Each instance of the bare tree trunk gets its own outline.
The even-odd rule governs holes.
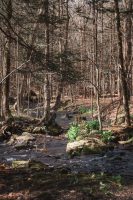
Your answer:
[[[45,103],[44,101],[45,105],[45,112],[44,121],[48,122],[47,121],[49,120],[50,116],[50,102],[51,98],[50,91],[50,85],[49,78],[48,74],[46,74],[45,81],[45,92],[44,90],[45,94]]]
[[[50,52],[50,42],[49,27],[49,0],[45,0],[45,13],[46,19],[45,23],[46,29],[46,64],[47,68],[49,68]],[[45,120],[48,121],[50,117],[50,107],[51,97],[50,86],[49,77],[47,73],[46,76],[46,102],[45,106],[46,104],[45,109]]]
[[[61,97],[63,90],[63,83],[61,84],[60,82],[58,88],[58,93],[56,99],[55,104],[53,108],[54,112],[56,112],[60,106],[61,102]]]
[[[2,117],[2,85],[0,83],[0,117]],[[0,77],[2,80],[1,76]]]
[[[9,36],[5,38],[5,52],[4,59],[3,76],[5,77],[10,73],[11,61],[11,32],[9,22],[10,24],[11,23],[12,13],[12,0],[9,0],[7,6],[6,10],[7,12],[7,18],[9,23],[8,23],[6,28],[6,32],[7,32]],[[4,117],[6,121],[11,118],[11,112],[9,108],[9,100],[10,84],[10,77],[8,77],[3,84],[3,111]]]
[[[127,126],[130,126],[131,125],[130,118],[129,104],[128,99],[129,99],[128,96],[128,90],[126,78],[127,74],[125,73],[128,71],[125,71],[124,62],[123,49],[122,38],[121,25],[120,18],[119,5],[118,0],[114,0],[115,5],[116,19],[117,30],[118,40],[119,55],[120,69],[121,83],[123,99],[123,104],[125,115],[125,121]]]
[[[97,86],[96,95],[96,100],[97,106],[98,118],[100,129],[101,131],[102,129],[102,122],[101,118],[100,103],[100,99],[99,94],[100,96],[99,91],[100,87],[99,74],[98,58],[98,39],[97,24],[98,12],[95,7],[95,1],[94,1],[93,5],[94,23],[93,21],[94,29],[94,35],[95,33],[94,42],[94,59],[96,60],[94,60],[96,67],[96,88]]]
[[[67,18],[66,20],[65,35],[65,41],[64,48],[64,52],[67,53],[68,47],[68,42],[69,26],[69,10],[68,6],[69,0],[66,0],[66,14]],[[60,106],[61,102],[61,96],[63,92],[63,81],[61,77],[60,79],[58,89],[58,93],[56,99],[54,107],[53,108],[55,113],[57,111]],[[60,41],[59,48],[61,54],[62,52],[61,43]],[[61,59],[60,62],[60,66],[61,68],[62,63]],[[60,12],[60,7],[59,9],[59,15],[61,15]],[[61,4],[61,2],[58,3]],[[59,5],[60,6],[61,8],[61,5]]]
[[[124,61],[125,69],[127,72],[127,76],[126,78],[128,87],[129,99],[130,99],[131,82],[131,73],[132,67],[131,63],[132,59],[132,7],[133,3],[132,0],[123,0],[124,2],[124,6],[127,12],[126,16],[125,14],[124,27],[124,33],[125,31],[124,38]]]

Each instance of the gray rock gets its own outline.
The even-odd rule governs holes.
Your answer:
[[[10,145],[14,145],[14,147],[18,149],[22,149],[26,147],[31,147],[32,145],[32,141],[36,140],[35,139],[35,138],[32,134],[27,132],[23,132],[21,136],[15,135],[12,136],[8,143]]]
[[[66,152],[72,154],[73,152],[77,152],[77,153],[81,151],[85,152],[84,151],[84,150],[87,151],[88,154],[94,152],[98,152],[104,149],[102,148],[105,148],[105,145],[100,139],[96,138],[89,138],[91,139],[82,140],[71,142],[68,143],[66,148]]]
[[[36,140],[35,139],[35,138],[32,134],[27,132],[23,132],[21,136],[18,136],[14,139],[17,139],[15,140],[19,142],[20,141],[26,141],[27,142]]]

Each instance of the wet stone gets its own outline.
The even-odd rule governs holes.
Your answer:
[[[22,160],[14,160],[12,163],[12,167],[15,168],[25,168],[29,167],[29,159],[28,161]]]
[[[17,149],[21,149],[29,147],[32,147],[32,142],[35,141],[35,137],[30,133],[26,132],[23,132],[21,136],[13,135],[10,139],[8,143],[8,145],[15,145],[13,146]]]

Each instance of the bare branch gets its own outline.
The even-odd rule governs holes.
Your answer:
[[[30,57],[27,61],[23,63],[18,67],[13,70],[6,76],[0,81],[0,85],[1,84],[10,76],[17,71],[25,66],[25,64],[29,63],[31,60],[31,55]]]

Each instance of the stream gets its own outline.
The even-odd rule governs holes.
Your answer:
[[[70,158],[66,153],[67,140],[64,134],[60,136],[56,137],[40,134],[35,134],[36,139],[33,143],[34,148],[28,149],[17,150],[13,145],[8,145],[8,143],[0,143],[0,162],[5,163],[11,165],[13,160],[33,160],[40,161],[45,164],[49,166],[54,168],[58,168],[62,167],[70,170],[71,172],[76,173],[103,172],[111,174],[121,174],[119,175],[130,177],[131,181],[133,178],[133,145],[127,146],[122,145],[114,147],[114,149],[100,154],[96,154],[76,156],[74,158]],[[66,111],[61,111],[57,113],[56,121],[64,130],[68,128],[70,124],[74,121],[74,115],[72,112],[68,113],[72,116],[69,120],[66,116]]]
[[[56,137],[56,138],[49,136],[40,135],[36,135],[36,139],[35,144],[33,149],[29,149],[17,150],[12,146],[9,145],[5,143],[1,143],[0,146],[0,161],[1,163],[5,163],[11,165],[12,161],[15,160],[33,160],[40,161],[50,167],[55,168],[63,168],[68,170],[72,172],[73,173],[78,173],[103,172],[111,174],[117,174],[128,177],[131,180],[133,180],[133,149],[131,145],[130,148],[128,148],[123,146],[120,148],[121,147],[114,148],[114,150],[109,151],[102,154],[98,154],[75,156],[74,158],[70,158],[65,152],[67,141],[65,137],[66,136]]]
[[[40,134],[34,134],[35,139],[32,143],[30,147],[23,148],[19,150],[15,148],[14,144],[9,145],[7,141],[0,143],[0,164],[5,164],[9,166],[6,171],[0,170],[0,199],[3,200],[7,199],[14,200],[49,200],[96,200],[100,199],[105,200],[132,200],[133,167],[133,144],[116,146],[112,149],[102,153],[96,154],[85,155],[70,157],[66,152],[67,140],[64,133],[58,137]],[[11,167],[13,162],[18,160],[19,161],[28,161],[28,160],[40,162],[44,164],[44,169],[40,171],[29,169],[15,169]],[[56,121],[64,130],[69,128],[70,123],[74,121],[73,117],[69,119],[66,117],[65,112],[62,112],[57,115]],[[123,179],[127,185],[123,190],[122,194],[118,194],[114,192],[112,178],[110,177],[116,177],[125,179]],[[95,176],[91,178],[90,174],[97,174],[98,180]],[[108,191],[112,191],[111,196],[105,193]],[[125,195],[124,198],[119,198],[119,195]],[[119,189],[119,185],[116,184],[115,188]],[[112,188],[110,188],[109,184],[112,184]],[[106,176],[98,174],[105,174]]]

